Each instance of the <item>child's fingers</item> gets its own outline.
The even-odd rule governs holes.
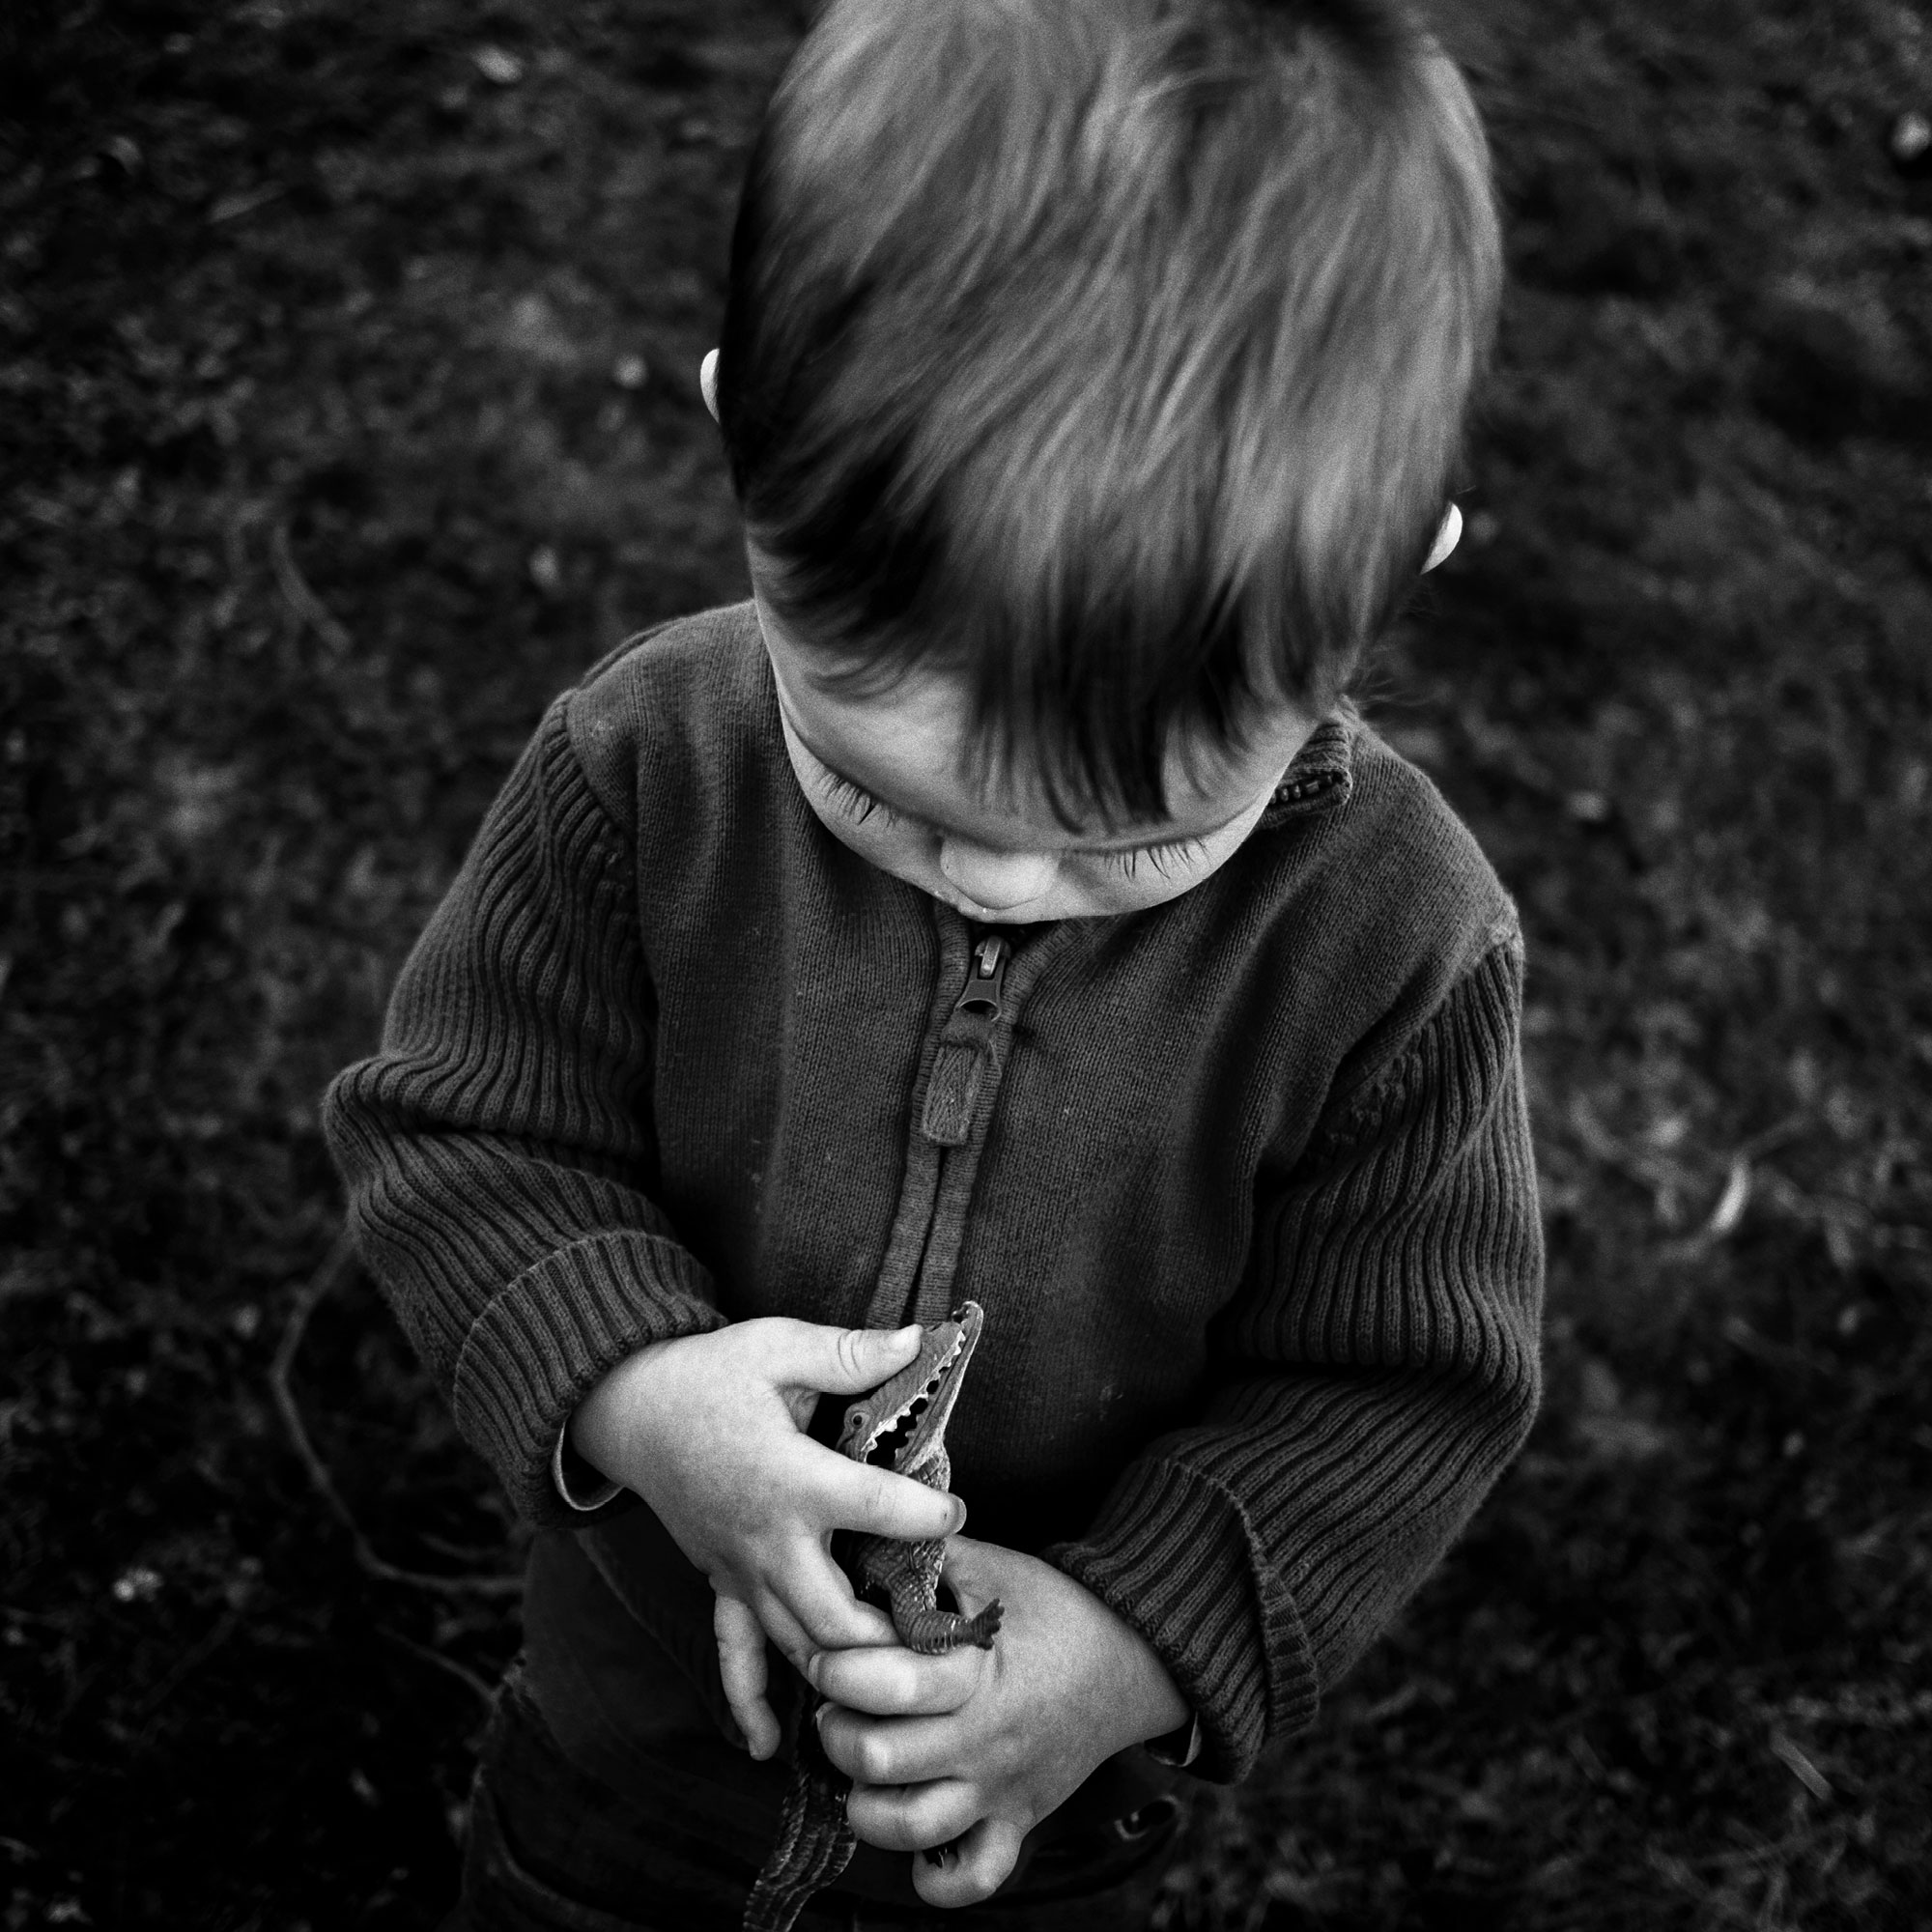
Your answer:
[[[959,1723],[953,1714],[881,1719],[828,1702],[820,1725],[820,1738],[832,1762],[859,1784],[885,1787],[920,1787],[955,1776],[964,1769],[984,1770],[985,1765],[963,1759]]]
[[[969,1644],[946,1654],[921,1655],[895,1643],[887,1647],[822,1652],[812,1658],[807,1675],[823,1696],[850,1711],[877,1717],[942,1715],[960,1709],[976,1691],[989,1654]]]
[[[916,1323],[895,1331],[842,1328],[773,1317],[760,1325],[768,1332],[760,1338],[767,1351],[766,1368],[775,1382],[797,1384],[812,1390],[843,1395],[856,1394],[873,1388],[912,1361],[918,1352],[921,1331]]]
[[[916,1852],[952,1841],[969,1831],[979,1818],[980,1803],[974,1786],[961,1779],[948,1778],[914,1786],[873,1786],[855,1782],[847,1802],[847,1815],[857,1835],[866,1842],[889,1851]]]
[[[991,1816],[971,1827],[958,1839],[915,1855],[913,1861],[913,1886],[926,1903],[945,1909],[976,1903],[989,1897],[1013,1870],[1022,1849],[1023,1833],[1015,1821]]]
[[[813,1652],[875,1645],[896,1641],[891,1623],[884,1613],[853,1597],[852,1586],[815,1538],[799,1544],[770,1576],[755,1602],[766,1632],[802,1675]]]
[[[883,1468],[857,1463],[828,1451],[801,1465],[802,1500],[823,1529],[843,1528],[903,1541],[934,1541],[955,1534],[967,1519],[964,1504],[956,1497]]]
[[[718,1645],[720,1668],[726,1701],[754,1761],[767,1759],[775,1753],[781,1741],[781,1727],[766,1696],[768,1678],[765,1633],[752,1607],[735,1599],[720,1595],[714,1604],[714,1631]]]
[[[761,1590],[755,1595],[754,1605],[757,1618],[773,1645],[803,1674],[814,1647],[811,1637],[781,1598],[769,1590]]]

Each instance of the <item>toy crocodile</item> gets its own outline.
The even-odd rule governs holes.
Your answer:
[[[903,1370],[848,1407],[838,1449],[857,1462],[886,1463],[895,1471],[940,1491],[950,1488],[951,1467],[944,1435],[983,1322],[982,1309],[968,1300],[947,1321],[923,1329],[919,1356]],[[814,1718],[822,1699],[809,1688],[793,1708],[793,1764],[777,1840],[748,1900],[743,1932],[787,1932],[810,1896],[840,1876],[851,1858],[856,1840],[844,1811],[851,1781],[825,1755]],[[898,1639],[912,1650],[934,1656],[967,1643],[989,1649],[1001,1623],[1001,1605],[995,1600],[971,1618],[943,1608],[937,1600],[945,1539],[910,1542],[863,1534],[854,1538],[845,1567],[858,1593],[886,1599]]]

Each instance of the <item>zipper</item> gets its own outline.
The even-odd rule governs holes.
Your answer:
[[[996,929],[968,924],[964,980],[939,1012],[943,1017],[912,1130],[899,1205],[882,1271],[866,1318],[870,1325],[883,1326],[943,1318],[963,1237],[965,1198],[979,1157],[971,1142],[982,1086],[995,1065],[994,1043],[1001,1026],[1013,1020],[1018,993],[1009,1001],[1006,980],[1018,956],[1012,939]],[[1065,940],[1050,933],[1028,943],[1055,950]]]
[[[959,1146],[968,1136],[980,1088],[989,1058],[992,1039],[1004,1009],[1006,974],[1012,951],[1010,943],[997,933],[984,933],[971,942],[967,977],[942,1030],[928,1078],[921,1124],[927,1139],[945,1148]]]
[[[989,933],[982,936],[972,948],[966,982],[952,1008],[952,1012],[980,1018],[989,1023],[996,1022],[1002,1015],[1006,974],[1011,952],[1010,944],[998,934]]]
[[[918,1321],[921,1293],[947,1174],[958,1150],[967,1139],[990,1038],[1004,1009],[1006,974],[1013,952],[1009,942],[997,933],[983,932],[970,940],[967,977],[952,1007],[928,1080],[923,1122],[923,1138],[937,1145],[938,1161],[918,1255],[900,1320]]]

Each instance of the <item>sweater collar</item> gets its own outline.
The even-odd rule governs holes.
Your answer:
[[[1318,725],[1284,774],[1259,822],[1258,830],[1271,830],[1297,818],[1329,811],[1347,804],[1352,791],[1352,745],[1359,721],[1352,705],[1345,703]]]

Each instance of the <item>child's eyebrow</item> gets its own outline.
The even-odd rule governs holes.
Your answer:
[[[1151,849],[1164,844],[1188,842],[1210,838],[1239,818],[1247,809],[1246,803],[1209,826],[1184,833],[1171,830],[1168,836],[1125,835],[1098,839],[1075,838],[1073,847],[1083,851],[1108,853]],[[841,783],[866,796],[878,798],[879,803],[901,816],[931,825],[935,823],[923,813],[912,810],[889,798],[880,797],[875,788],[851,776],[823,755],[800,731],[800,739],[823,768]]]

